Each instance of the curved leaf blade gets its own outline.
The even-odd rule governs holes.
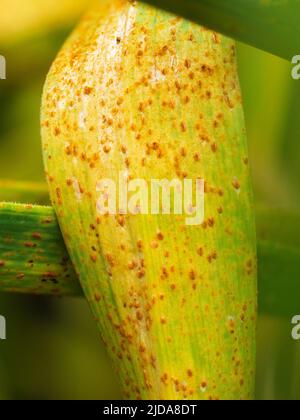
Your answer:
[[[300,51],[300,26],[298,20],[300,13],[300,0],[226,0],[226,1],[214,0],[143,0],[157,7],[160,7],[189,19],[197,22],[226,35],[268,52],[289,60]]]

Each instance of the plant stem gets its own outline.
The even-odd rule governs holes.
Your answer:
[[[289,60],[300,51],[300,26],[298,23],[298,17],[300,13],[300,0],[281,0],[273,1],[251,0],[225,0],[227,1],[213,0],[143,0],[155,6],[160,7],[189,19],[205,25],[212,29],[231,37]]]
[[[19,204],[7,204],[1,203],[0,211],[0,292],[14,292],[28,294],[34,293],[38,294],[66,296],[82,296],[82,291],[68,256],[53,209],[51,207],[27,206]],[[288,316],[292,313],[296,313],[299,308],[299,290],[298,279],[300,275],[299,259],[300,255],[299,236],[300,216],[286,211],[266,209],[259,209],[257,215],[259,299],[259,312],[277,316]],[[41,233],[42,239],[37,240],[38,235],[32,237],[32,233]],[[56,274],[53,278],[44,276],[46,272]],[[37,245],[35,248],[24,246],[28,242]],[[35,261],[34,265],[28,261]]]

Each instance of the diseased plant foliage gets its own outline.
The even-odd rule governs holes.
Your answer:
[[[124,395],[131,398],[208,398],[252,398],[254,386],[254,344],[256,309],[255,284],[255,240],[243,119],[232,41],[189,22],[133,1],[121,0],[102,1],[102,6],[89,14],[69,40],[52,68],[44,95],[43,122],[44,154],[54,208],[0,202],[0,291],[59,296],[87,296],[123,385]],[[298,52],[300,0],[275,1],[245,0],[229,0],[222,2],[211,0],[145,1],[289,60]],[[187,228],[181,219],[142,216],[100,217],[96,211],[95,185],[100,176],[116,176],[121,169],[140,178],[199,175],[207,180],[206,189],[209,216],[201,228]],[[298,312],[299,214],[262,208],[257,211],[257,238],[259,269],[259,310],[262,315],[288,317]],[[48,192],[44,185],[0,180],[0,200],[48,204]],[[4,16],[0,39],[12,43],[31,36],[37,21],[24,17],[24,26],[13,25]],[[46,17],[41,7],[36,17],[46,31],[56,13],[63,15],[71,7],[67,0]],[[4,78],[5,60],[0,55],[0,78]],[[58,215],[64,238],[56,220],[55,209]]]
[[[190,22],[142,4],[125,1],[103,2],[86,16],[67,42],[52,67],[45,86],[42,113],[42,130],[44,158],[52,200],[69,253],[78,273],[85,294],[91,306],[103,339],[118,371],[125,397],[139,399],[248,399],[254,397],[256,304],[256,258],[253,209],[242,106],[236,67],[234,42]],[[131,178],[155,179],[202,178],[206,183],[206,219],[202,226],[185,226],[183,216],[150,215],[102,216],[97,213],[97,185],[99,180],[109,178],[117,181],[121,170],[126,170]]]

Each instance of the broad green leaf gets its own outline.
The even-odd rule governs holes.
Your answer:
[[[49,74],[44,89],[41,118],[42,126],[43,154],[50,194],[71,258],[80,275],[81,284],[120,378],[126,398],[159,399],[248,399],[253,397],[254,385],[256,310],[255,228],[243,113],[236,68],[234,43],[200,26],[140,3],[115,0],[103,0],[77,28],[62,49]],[[154,179],[205,179],[207,193],[205,203],[205,223],[201,226],[188,226],[184,214],[164,216],[144,209],[137,215],[102,216],[96,204],[99,179],[110,179],[117,182],[123,172],[130,179],[143,179],[147,189]],[[186,385],[175,386],[172,380],[158,382],[157,378],[166,375]],[[226,383],[220,381],[216,368],[227,378]],[[232,358],[233,351],[239,360],[238,369]],[[69,60],[76,54],[76,70]],[[83,114],[85,118],[84,127],[77,123]],[[62,109],[61,101],[74,107]],[[157,363],[144,363],[154,357]],[[150,190],[147,198],[154,204]]]

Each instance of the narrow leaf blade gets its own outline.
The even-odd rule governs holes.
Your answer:
[[[155,6],[160,7],[189,19],[197,22],[226,35],[289,60],[299,52],[300,42],[300,27],[298,23],[298,17],[300,13],[300,0],[275,0],[271,1],[251,0],[225,0],[227,1],[213,0],[144,0]]]
[[[0,292],[7,292],[62,295],[77,295],[81,290],[63,242],[53,209],[49,207],[33,206],[17,204],[1,203],[0,209]]]

